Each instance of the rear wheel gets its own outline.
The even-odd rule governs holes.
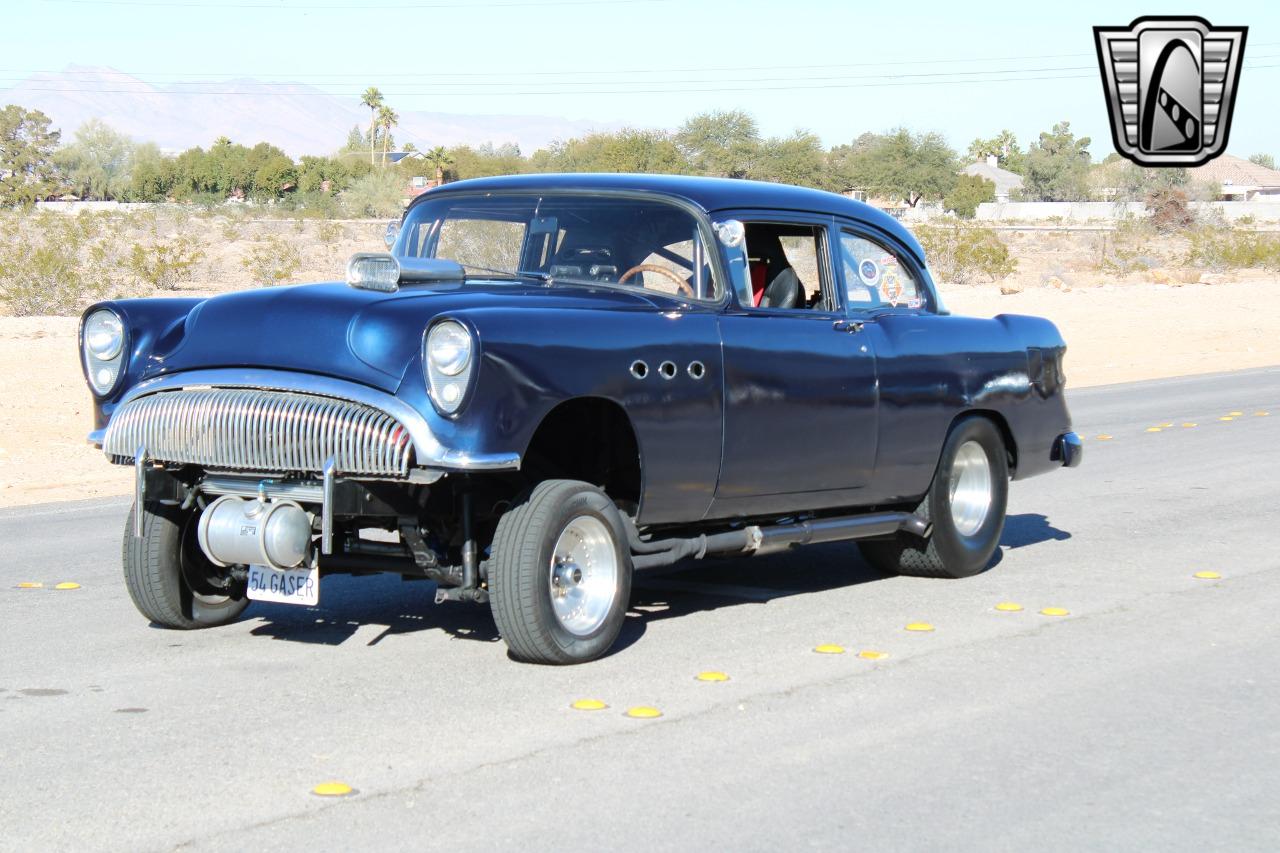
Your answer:
[[[970,417],[956,424],[945,442],[938,467],[929,491],[915,510],[916,514],[932,522],[932,535],[925,541],[908,534],[899,534],[891,540],[871,540],[860,543],[860,550],[869,563],[884,572],[923,577],[958,578],[977,574],[988,566],[1000,540],[1004,525],[1008,493],[1008,465],[1005,445],[999,431],[991,421],[982,417]]]
[[[226,573],[213,565],[201,551],[196,541],[197,512],[183,510],[178,507],[149,502],[143,506],[143,536],[134,536],[134,514],[139,510],[135,503],[126,525],[123,544],[123,568],[127,589],[137,609],[152,622],[167,628],[192,629],[224,625],[237,619],[249,603],[242,593],[236,597],[231,596],[233,582]]]
[[[596,487],[580,481],[556,480],[541,482],[524,501],[504,514],[497,525],[489,562],[488,579],[491,608],[499,630],[514,659],[533,663],[568,664],[589,661],[606,653],[619,635],[629,601],[632,566],[622,519],[612,500]]]

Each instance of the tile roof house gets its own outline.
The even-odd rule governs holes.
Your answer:
[[[988,155],[985,160],[969,164],[962,170],[965,175],[975,175],[986,179],[995,184],[996,201],[1000,203],[1008,202],[1013,191],[1021,189],[1023,185],[1023,176],[998,167],[998,157],[994,155]]]
[[[1188,169],[1190,180],[1214,185],[1218,200],[1245,201],[1267,199],[1280,199],[1280,170],[1268,168],[1238,157],[1224,154],[1204,165]]]

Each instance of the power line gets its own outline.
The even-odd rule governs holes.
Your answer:
[[[490,8],[535,8],[565,6],[608,6],[674,2],[674,0],[534,0],[528,3],[521,0],[496,0],[492,2],[452,2],[389,4],[369,3],[321,5],[312,4],[298,5],[288,5],[281,3],[221,3],[211,2],[175,3],[170,0],[44,0],[45,3],[57,3],[70,5],[144,7],[164,7],[170,10],[216,8],[221,10],[230,9],[268,10],[291,12],[370,10],[416,10]]]
[[[1096,74],[1027,75],[1019,71],[1017,76],[975,79],[883,80],[879,78],[863,79],[856,82],[826,82],[810,85],[749,86],[680,88],[539,90],[467,91],[404,91],[383,93],[395,97],[475,97],[498,96],[562,96],[727,93],[749,91],[790,91],[820,89],[845,89],[911,86],[950,85],[1029,82],[1034,81],[1096,78]],[[129,94],[143,96],[237,96],[258,97],[271,94],[298,97],[360,97],[359,92],[337,93],[318,91],[288,93],[238,90],[200,91],[179,91],[96,88],[92,87],[78,88],[38,87],[30,86],[21,91],[31,91],[98,94]],[[1248,66],[1249,71],[1280,67],[1279,63]],[[1014,74],[1013,70],[973,73]],[[661,83],[677,83],[681,81],[657,81]]]
[[[1094,58],[1095,53],[1066,53],[989,57],[956,57],[937,59],[921,59],[792,65],[714,66],[677,68],[585,69],[507,72],[503,71],[465,72],[453,71],[419,72],[387,71],[289,73],[293,79],[321,78],[326,79],[349,78],[363,81],[390,78],[415,78],[436,79],[452,77],[494,77],[517,73],[522,78],[537,76],[561,76],[686,73],[721,73],[748,71],[822,70],[848,68],[885,67],[1082,58]],[[0,69],[3,74],[37,75],[43,74],[100,76],[105,73],[170,77],[239,77],[268,76],[268,73],[224,72],[174,72],[151,70],[126,72],[115,69],[38,70],[36,69]],[[1250,44],[1255,49],[1280,46],[1280,42]],[[1251,57],[1257,59],[1274,58],[1270,56]]]
[[[1052,67],[1017,69],[1000,69],[957,71],[945,71],[864,75],[809,76],[791,77],[748,77],[729,80],[677,79],[649,81],[653,84],[692,84],[770,82],[797,82],[843,80],[867,80],[913,78],[956,77],[1018,73],[1045,73],[1049,72],[1093,70],[1094,66],[1058,66]],[[134,78],[137,84],[163,86],[206,86],[227,81],[159,81]],[[441,85],[489,87],[523,85],[525,81],[515,80],[500,81],[480,81]],[[553,84],[559,86],[585,86],[626,85],[627,81],[559,81]],[[289,81],[255,82],[251,83],[255,87],[279,87],[300,85]],[[312,86],[329,85],[345,85],[344,81],[320,81],[307,84]],[[21,80],[26,78],[0,78],[0,80]],[[79,81],[65,81],[76,86]],[[85,85],[92,85],[91,81],[85,81]]]

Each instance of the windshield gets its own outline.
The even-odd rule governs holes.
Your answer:
[[[716,300],[722,292],[714,275],[696,218],[677,204],[653,200],[587,195],[445,195],[419,204],[408,215],[393,252],[400,256],[449,259],[461,263],[470,277],[499,279],[531,276],[552,281],[633,286],[690,298]]]

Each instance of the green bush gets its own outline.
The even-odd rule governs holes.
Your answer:
[[[371,173],[355,181],[350,187],[340,195],[340,200],[350,215],[357,217],[398,217],[404,210],[405,183],[396,170],[382,169]]]
[[[248,271],[254,283],[261,286],[273,286],[285,283],[294,277],[302,265],[302,256],[297,248],[282,238],[275,236],[270,236],[261,242],[254,245],[241,261],[242,266]]]
[[[183,280],[188,277],[192,269],[203,257],[203,252],[196,247],[196,241],[191,236],[180,236],[174,239],[145,246],[135,242],[124,262],[125,269],[137,280],[156,289],[173,290]]]
[[[346,237],[346,228],[340,223],[329,221],[324,221],[319,224],[316,229],[316,233],[317,239],[323,243],[331,245],[337,243]]]
[[[128,293],[121,275],[117,249],[122,223],[119,216],[97,214],[68,215],[42,212],[14,218],[6,224],[0,243],[0,300],[11,314],[17,316],[74,314],[94,300]]]
[[[941,280],[958,284],[967,284],[982,276],[994,282],[1016,271],[1017,261],[1010,256],[1008,247],[994,230],[981,227],[953,224],[949,225],[926,225],[918,227],[915,232],[924,249],[931,271]]]
[[[1215,269],[1261,268],[1280,271],[1280,235],[1249,231],[1240,231],[1224,228],[1203,228],[1189,233],[1189,247],[1187,263],[1193,266]]]

